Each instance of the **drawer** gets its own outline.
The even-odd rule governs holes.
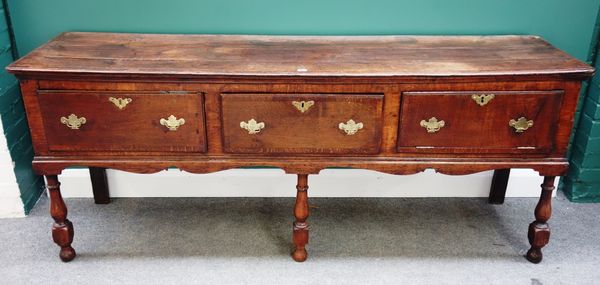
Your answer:
[[[562,101],[563,91],[461,91],[459,92],[404,92],[402,98],[398,145],[398,151],[473,153],[482,152],[500,153],[531,152],[544,153],[552,150],[554,140],[553,136],[557,124],[560,106]]]
[[[225,152],[235,153],[378,153],[380,148],[383,94],[239,94],[225,93],[221,94],[223,129],[223,143]]]
[[[206,152],[206,136],[203,111],[203,94],[192,93],[130,92],[43,91],[39,91],[38,96],[49,150],[54,151],[78,150],[83,151],[141,151],[174,152]]]

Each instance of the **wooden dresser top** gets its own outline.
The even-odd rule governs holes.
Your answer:
[[[578,77],[590,76],[595,69],[555,48],[547,42],[537,36],[260,36],[238,35],[174,35],[95,33],[70,32],[64,33],[7,67],[10,72],[21,74],[69,74],[74,73],[128,75],[140,75],[227,76],[353,76],[364,77],[414,76],[436,77],[445,76],[556,75]]]

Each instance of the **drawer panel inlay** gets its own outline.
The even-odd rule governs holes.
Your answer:
[[[259,94],[226,93],[221,95],[222,106],[224,151],[232,153],[378,153],[380,148],[383,95],[379,94]]]
[[[44,123],[49,149],[53,151],[156,151],[179,152],[205,152],[206,146],[202,94],[169,94],[157,92],[141,92],[125,94],[121,92],[47,91],[38,91],[41,113]]]

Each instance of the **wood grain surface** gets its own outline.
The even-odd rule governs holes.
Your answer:
[[[403,94],[403,99],[400,124],[400,132],[398,140],[399,151],[430,152],[441,152],[450,151],[459,153],[476,152],[486,149],[490,151],[505,152],[550,152],[554,146],[553,140],[563,93],[562,91],[476,91],[450,91],[446,92],[407,92]],[[446,123],[438,132],[428,133],[426,129],[419,124],[421,120],[427,120],[433,117]],[[525,131],[519,132],[509,125],[510,120],[517,120],[522,117],[532,122],[532,126]],[[480,106],[472,99],[472,95],[493,94],[494,96],[486,105]]]
[[[214,75],[273,76],[420,76],[527,75],[558,74],[576,76],[585,76],[594,72],[591,67],[555,48],[547,42],[535,36],[301,36],[200,35],[171,35],[68,32],[63,34],[9,66],[8,70],[15,73],[45,72],[50,73],[143,74]]]
[[[63,91],[59,92],[43,91],[38,94],[49,150],[58,151],[139,151],[192,152],[202,152],[206,150],[205,128],[202,104],[202,94],[172,94],[156,92],[143,93],[127,92],[103,92]],[[86,118],[86,123],[76,130],[71,129],[61,123],[60,118],[69,116],[71,114]],[[171,131],[166,127],[160,124],[160,119],[167,119],[172,115],[179,119],[184,119],[185,123],[175,131]],[[123,109],[117,108],[108,98],[132,99]]]
[[[223,133],[224,151],[228,153],[368,153],[378,153],[381,145],[381,135],[383,94],[374,95],[354,94],[229,94],[221,94],[223,121]],[[265,124],[265,128],[256,134],[250,134],[240,127],[240,122],[245,122],[252,119]],[[339,129],[339,124],[347,122],[352,119],[356,123],[360,123],[364,126],[354,134],[350,135]],[[303,113],[291,104],[294,102],[309,101],[314,104]]]

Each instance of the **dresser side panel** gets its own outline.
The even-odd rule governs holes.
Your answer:
[[[41,113],[37,92],[38,88],[38,80],[21,80],[20,83],[22,95],[27,117],[35,155],[44,155],[48,153],[48,147],[44,127],[43,119]]]
[[[575,115],[580,95],[581,86],[581,82],[577,81],[566,81],[564,84],[564,91],[565,93],[560,111],[558,125],[554,136],[556,140],[555,151],[554,155],[560,157],[566,157],[572,131],[573,131]]]

